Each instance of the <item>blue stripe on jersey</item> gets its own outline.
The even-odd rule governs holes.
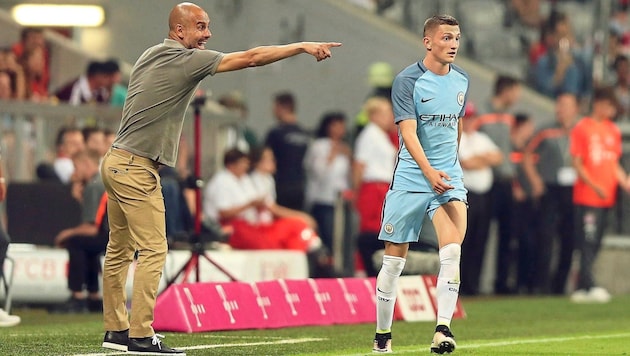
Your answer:
[[[403,120],[416,119],[418,125],[417,134],[426,155],[432,167],[446,172],[451,178],[450,184],[454,185],[463,184],[462,179],[463,173],[457,157],[457,149],[458,123],[464,112],[469,84],[469,77],[462,69],[452,64],[449,73],[445,75],[437,75],[427,69],[420,61],[409,66],[398,74],[394,81],[392,89],[392,98],[395,120],[396,124]],[[399,135],[400,147],[393,179],[390,189],[418,192],[432,192],[431,187],[413,158],[412,158]]]

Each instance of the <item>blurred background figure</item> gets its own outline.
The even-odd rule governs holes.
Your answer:
[[[102,158],[109,149],[107,145],[105,134],[104,130],[96,127],[86,127],[81,130],[83,136],[85,149],[93,151],[97,153]]]
[[[39,163],[36,169],[37,176],[40,180],[60,182],[64,184],[69,184],[74,171],[74,166],[72,158],[77,152],[82,151],[85,147],[84,139],[82,131],[76,127],[72,126],[64,126],[58,130],[55,142],[55,156],[52,163],[44,162]]]
[[[534,292],[538,253],[536,249],[536,226],[539,220],[537,213],[538,206],[532,198],[531,189],[522,165],[525,146],[533,134],[535,127],[532,117],[528,113],[519,112],[514,115],[514,123],[510,135],[512,146],[512,151],[509,158],[515,166],[515,177],[512,189],[512,196],[513,200],[511,222],[512,238],[516,243],[518,247],[510,246],[509,253],[511,261],[517,261],[511,263],[510,270],[516,270],[515,292],[522,294],[530,294]]]
[[[393,67],[388,62],[374,62],[369,66],[368,71],[367,81],[371,91],[367,95],[366,100],[367,100],[373,97],[377,97],[384,98],[391,101],[391,96],[392,86],[395,74],[394,75]],[[363,128],[369,123],[369,119],[364,107],[362,107],[355,119],[354,135],[352,136],[356,138]]]
[[[468,192],[468,225],[463,246],[467,252],[462,255],[461,266],[461,278],[460,295],[478,295],[480,286],[480,280],[487,242],[489,235],[491,216],[491,198],[490,191],[493,181],[492,167],[501,163],[504,158],[500,150],[485,133],[477,131],[475,121],[477,115],[475,105],[468,100],[463,121],[463,130],[459,146],[459,159],[464,173],[464,184]]]
[[[304,161],[307,182],[306,187],[306,205],[317,223],[321,239],[328,249],[332,251],[335,213],[335,207],[337,200],[342,198],[342,193],[349,188],[350,180],[351,158],[350,148],[344,140],[346,136],[346,115],[341,112],[329,112],[323,115],[316,134],[316,139],[309,145]]]
[[[50,53],[45,38],[43,29],[38,27],[26,27],[21,30],[20,40],[12,45],[11,49],[17,61],[23,69],[26,74],[24,78],[25,84],[24,88],[27,92],[23,98],[27,98],[36,101],[41,101],[48,98],[48,89],[50,78]]]
[[[101,257],[104,253],[108,240],[108,228],[106,214],[106,204],[105,188],[100,176],[100,162],[102,157],[99,152],[88,150],[82,150],[74,154],[72,158],[75,168],[73,175],[73,184],[77,185],[80,193],[76,196],[81,205],[82,220],[80,224],[60,231],[55,238],[55,246],[65,248],[68,252],[68,287],[71,295],[67,302],[53,307],[49,311],[53,313],[84,313],[91,312],[98,313],[102,312],[102,300],[99,292],[100,288]]]
[[[21,64],[19,64],[16,55],[9,49],[0,49],[0,72],[4,73],[9,77],[8,80],[10,91],[8,96],[5,95],[4,99],[11,99],[22,100],[26,98],[26,86],[27,84],[24,75],[24,70]]]
[[[577,98],[574,94],[560,94],[555,101],[555,121],[545,125],[536,132],[525,148],[523,158],[523,168],[532,191],[532,198],[538,206],[538,218],[536,237],[536,275],[535,292],[545,294],[564,294],[573,254],[574,244],[574,227],[572,195],[576,174],[572,164],[569,149],[569,134],[578,118],[579,112]]]
[[[248,107],[242,92],[234,90],[236,91],[231,91],[219,97],[218,103],[228,110],[232,111],[241,119],[236,125],[236,130],[228,130],[226,133],[226,147],[232,148],[235,147],[247,152],[251,149],[256,148],[259,144],[256,133],[247,125],[247,121],[249,113]]]
[[[485,133],[499,148],[504,158],[500,164],[493,167],[493,182],[491,190],[492,214],[498,225],[498,243],[496,261],[495,292],[501,294],[510,294],[516,291],[510,280],[511,263],[515,261],[510,255],[512,240],[512,225],[511,218],[513,202],[513,186],[516,175],[516,168],[510,157],[512,150],[511,132],[514,124],[514,115],[510,112],[520,99],[522,88],[519,80],[509,75],[498,75],[495,81],[491,98],[484,104],[478,106],[479,115],[475,122],[479,131]]]
[[[2,281],[5,281],[4,270],[4,265],[7,255],[7,251],[11,241],[4,227],[4,223],[0,219],[0,276]],[[10,327],[18,325],[21,321],[20,317],[15,315],[11,315],[0,307],[0,327]],[[2,165],[0,160],[0,202],[4,201],[6,197],[7,187],[6,179],[3,174]]]
[[[370,121],[355,140],[352,175],[352,185],[355,192],[355,208],[359,216],[359,228],[357,240],[357,246],[365,272],[369,276],[376,276],[378,272],[373,263],[372,256],[377,250],[383,249],[383,242],[378,240],[382,211],[382,205],[391,181],[396,160],[397,148],[391,141],[389,134],[395,126],[392,106],[390,100],[380,97],[375,97],[367,100],[364,109]]]
[[[46,65],[45,52],[42,47],[33,47],[35,48],[25,50],[19,58],[18,56],[18,62],[21,66],[24,73],[25,88],[26,88],[25,98],[31,101],[38,102],[46,101],[49,97],[48,88],[48,79],[46,76]]]
[[[105,64],[99,61],[93,60],[88,63],[85,73],[78,78],[72,81],[56,91],[55,95],[60,101],[68,103],[72,105],[77,105],[89,103],[96,103],[107,104],[109,101],[109,94],[106,87],[111,83],[111,72],[112,68],[108,68]]]
[[[305,180],[305,175],[303,164],[305,154],[311,139],[308,133],[299,125],[296,112],[297,104],[294,95],[288,92],[276,93],[273,102],[273,112],[278,124],[268,132],[265,141],[265,145],[271,148],[277,161],[277,170],[275,174],[275,181],[277,189],[277,198],[278,204],[296,210],[304,210]]]
[[[613,121],[616,115],[618,103],[611,87],[595,89],[593,96],[592,110],[590,115],[579,120],[570,133],[570,151],[577,178],[573,190],[573,201],[576,207],[576,241],[576,247],[580,254],[579,271],[576,290],[571,296],[571,301],[578,303],[605,303],[611,300],[610,293],[595,282],[593,266],[601,248],[604,234],[607,224],[607,213],[617,200],[617,188],[630,194],[630,180],[626,171],[620,164],[620,157],[622,152],[620,131]]]
[[[103,62],[103,70],[107,78],[104,87],[109,99],[109,104],[115,107],[123,107],[127,93],[127,87],[122,84],[122,76],[119,64],[116,59],[111,58]]]

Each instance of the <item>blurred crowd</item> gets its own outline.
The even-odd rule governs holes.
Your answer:
[[[450,10],[455,12],[455,17],[461,17],[464,38],[460,52],[500,72],[510,73],[541,94],[554,99],[560,94],[571,93],[577,96],[582,110],[588,109],[593,86],[612,85],[620,103],[619,120],[630,121],[630,85],[628,79],[628,61],[630,54],[630,20],[628,13],[630,2],[626,0],[617,0],[610,2],[611,16],[598,26],[596,2],[577,0],[489,0],[444,3],[436,1],[426,0],[421,4],[432,11]],[[414,0],[348,0],[348,2],[398,22],[414,31],[422,25],[417,23],[411,10]],[[494,25],[480,36],[492,36],[488,41],[479,42],[478,36],[480,23],[466,16],[475,17],[485,11],[493,15],[480,16],[480,21]],[[504,32],[517,39],[516,51],[511,49],[512,45],[499,35]],[[512,63],[521,63],[522,57],[527,59],[515,74]],[[505,63],[486,59],[494,57],[505,57]],[[475,9],[475,13],[465,15],[467,11]],[[500,13],[503,19],[492,18]],[[492,48],[484,49],[490,43]]]
[[[21,31],[20,40],[8,48],[0,48],[0,100],[23,100],[35,102],[66,102],[73,105],[93,103],[108,104],[122,107],[126,93],[126,88],[121,82],[121,73],[118,61],[114,58],[103,61],[95,60],[90,61],[85,69],[84,74],[72,80],[53,92],[50,92],[49,80],[50,76],[50,54],[47,46],[42,28],[28,27]]]

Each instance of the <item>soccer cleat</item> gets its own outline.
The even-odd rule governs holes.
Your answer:
[[[127,346],[129,339],[128,335],[129,333],[129,329],[121,331],[108,331],[106,332],[103,340],[102,347],[119,351],[127,351]]]
[[[456,344],[454,338],[454,336],[451,332],[448,326],[442,325],[438,325],[431,344],[431,353],[435,353],[439,354],[450,353],[456,348]]]
[[[151,337],[139,338],[129,338],[127,353],[137,355],[175,355],[184,356],[186,355],[184,351],[171,348],[161,342],[161,339],[165,337],[159,334],[155,334],[155,335]]]
[[[392,339],[391,332],[386,333],[376,333],[374,339],[373,353],[392,353],[391,340]]]

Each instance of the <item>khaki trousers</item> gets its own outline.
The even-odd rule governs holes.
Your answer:
[[[158,287],[167,253],[167,245],[165,229],[165,209],[156,162],[119,149],[111,149],[104,157],[101,168],[101,175],[108,194],[108,202],[107,209],[110,229],[109,240],[106,251],[103,274],[103,301],[104,327],[106,331],[120,331],[129,329],[129,336],[134,338],[154,336],[154,331],[152,326]],[[125,288],[129,266],[132,263],[135,251],[139,251],[133,284],[131,317],[129,320],[126,305],[127,299]]]

